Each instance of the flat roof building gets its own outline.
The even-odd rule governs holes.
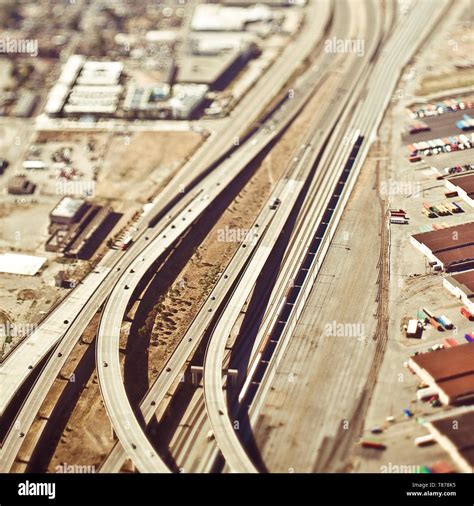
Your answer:
[[[474,174],[466,174],[468,175],[463,175],[446,179],[446,187],[452,191],[456,191],[460,197],[468,203],[472,207],[474,207]]]
[[[247,23],[261,21],[271,21],[273,18],[272,10],[268,6],[260,4],[247,7],[229,7],[217,4],[198,4],[195,8],[193,17],[191,23],[191,29],[195,31],[244,31]]]
[[[471,408],[466,410],[452,412],[448,415],[429,422],[425,425],[434,437],[437,442],[446,450],[462,472],[469,473],[474,473],[474,409]]]
[[[4,273],[26,275],[34,276],[43,266],[47,259],[44,257],[40,257],[14,253],[5,253],[0,255],[0,272]]]
[[[474,314],[474,270],[469,270],[464,272],[455,274],[451,276],[444,278],[443,283],[444,287],[448,289],[456,298],[460,299],[467,308]]]
[[[251,43],[249,44],[242,44],[242,49],[236,50],[224,50],[215,54],[192,54],[183,56],[179,61],[176,79],[177,83],[188,83],[207,84],[211,89],[218,90],[223,90],[235,77],[250,60],[258,55],[260,51],[257,45]]]
[[[439,264],[448,272],[464,270],[474,267],[474,222],[454,226],[413,235],[410,240],[412,244],[430,259],[430,260]]]
[[[88,206],[87,202],[83,199],[75,199],[67,196],[62,198],[52,211],[50,213],[50,219],[51,223],[62,224],[70,224],[79,221],[79,220],[86,210]]]
[[[210,87],[204,84],[176,84],[173,86],[172,97],[168,102],[174,119],[191,119],[203,105],[205,101],[205,96]]]
[[[25,195],[34,193],[36,187],[35,184],[28,180],[26,176],[22,175],[18,175],[11,178],[8,182],[8,193],[14,195]]]
[[[422,380],[437,391],[441,402],[446,405],[459,404],[474,400],[474,341],[460,345],[420,354],[410,357],[408,364],[411,369],[415,371]]]

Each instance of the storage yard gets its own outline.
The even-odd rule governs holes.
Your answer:
[[[405,79],[403,98],[392,110],[390,121],[399,127],[392,135],[393,164],[388,176],[388,180],[381,188],[389,198],[391,210],[388,214],[390,231],[390,281],[388,339],[386,352],[370,405],[362,440],[375,443],[361,446],[355,453],[358,470],[368,472],[472,472],[471,444],[466,439],[466,432],[460,432],[456,443],[451,443],[431,419],[445,420],[446,428],[453,409],[450,405],[471,404],[473,394],[472,369],[474,362],[470,356],[474,334],[472,270],[474,265],[474,210],[471,203],[471,181],[474,168],[474,144],[470,127],[473,111],[472,90],[459,95],[440,95],[417,101],[409,95],[418,80]],[[420,82],[425,74],[417,69],[426,65],[422,54],[411,70]],[[455,448],[469,448],[464,456]]]

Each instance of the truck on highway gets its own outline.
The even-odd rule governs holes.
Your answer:
[[[122,243],[121,249],[125,251],[126,250],[130,247],[133,242],[133,241],[132,237],[128,235],[128,236],[125,237]]]
[[[274,210],[280,205],[281,201],[279,198],[275,197],[275,199],[274,197],[270,203],[269,208],[272,210]]]

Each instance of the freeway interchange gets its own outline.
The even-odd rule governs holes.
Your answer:
[[[203,472],[215,470],[250,473],[264,470],[248,450],[248,443],[273,377],[316,278],[342,214],[405,66],[439,19],[430,12],[430,1],[411,2],[402,12],[396,5],[371,0],[358,5],[348,0],[318,2],[318,26],[306,27],[232,114],[232,122],[211,133],[205,143],[172,180],[166,190],[156,198],[150,211],[140,219],[128,251],[111,251],[88,277],[62,302],[1,366],[2,390],[1,413],[6,411],[34,369],[37,375],[15,412],[9,415],[9,426],[1,446],[0,471],[9,472],[49,390],[90,321],[100,311],[95,348],[95,360],[101,394],[116,441],[101,466],[100,472],[118,472],[128,458],[139,473],[166,473],[181,467]],[[193,321],[138,406],[132,406],[125,387],[119,354],[122,325],[128,310],[157,270],[172,261],[182,239],[242,178],[246,168],[274,145],[316,95],[320,105],[307,126],[303,144],[294,145],[294,155],[247,235],[216,282]],[[162,454],[150,438],[147,427],[172,388],[190,365],[191,358],[199,346],[205,350],[197,381],[200,386],[186,415],[197,425],[191,436],[175,434],[186,451],[180,456],[180,465],[170,465],[170,457]],[[364,55],[325,52],[323,42],[334,37],[364,40]],[[232,334],[252,297],[262,289],[266,304],[257,305],[249,335]],[[277,273],[271,286],[260,273],[270,267]],[[313,61],[296,77],[294,71],[311,55]],[[197,468],[193,466],[204,440],[206,451]],[[279,98],[268,112],[270,98]],[[235,429],[248,420],[244,430]]]

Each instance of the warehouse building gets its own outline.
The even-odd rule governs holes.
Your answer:
[[[474,401],[474,342],[470,342],[464,344],[420,354],[410,357],[408,364],[411,369],[420,377],[422,381],[435,389],[439,396],[440,401],[446,405],[460,404]]]
[[[468,308],[471,313],[474,313],[474,270],[470,270],[460,273],[444,278],[443,283],[444,287],[446,288]]]
[[[460,197],[464,200],[472,207],[474,207],[474,174],[469,174],[467,175],[463,175],[446,179],[446,186],[449,190],[457,192]]]
[[[74,199],[70,197],[64,197],[50,214],[50,225],[48,230],[50,235],[45,246],[46,251],[62,253],[66,256],[85,259],[89,258],[103,241],[114,225],[117,216],[109,206],[102,206],[88,202],[83,199]]]
[[[124,102],[124,110],[129,117],[146,119],[163,118],[171,117],[171,109],[167,102],[170,96],[171,88],[169,84],[165,83],[157,83],[152,85],[142,86],[137,86],[133,85],[129,87]]]
[[[67,116],[97,115],[104,116],[112,116],[116,113],[123,88],[120,82],[124,67],[122,62],[102,61],[87,61],[83,55],[72,55],[64,66],[57,83],[50,91],[44,111],[50,116],[60,116],[63,112]]]
[[[58,116],[62,111],[71,90],[86,60],[83,55],[71,55],[66,63],[63,67],[57,82],[52,88],[49,93],[44,112],[50,116]]]
[[[191,29],[194,31],[245,31],[247,23],[271,21],[273,18],[273,13],[270,7],[260,4],[247,7],[229,7],[217,4],[198,4],[195,8],[193,17],[191,23]]]
[[[50,224],[69,225],[79,221],[88,208],[87,202],[83,199],[75,199],[67,196],[62,198],[52,211],[50,213]]]
[[[23,118],[27,118],[31,117],[35,109],[36,105],[38,101],[38,96],[34,93],[27,90],[21,93],[19,98],[12,111],[12,116]]]
[[[168,102],[174,119],[184,120],[185,119],[191,119],[199,115],[199,111],[205,106],[205,96],[209,89],[208,85],[202,84],[176,84],[173,86],[172,97]]]
[[[413,235],[410,239],[411,243],[431,261],[441,266],[447,272],[460,271],[474,268],[474,222],[454,226]]]
[[[184,56],[179,63],[176,78],[177,83],[188,83],[207,84],[211,90],[224,90],[228,85],[245,66],[250,60],[258,56],[261,52],[256,44],[246,44],[242,50],[223,51],[217,54],[192,54]]]
[[[437,442],[445,449],[461,471],[467,473],[474,473],[474,409],[460,409],[459,410],[451,411],[449,415],[441,417],[427,423],[426,426]]]

